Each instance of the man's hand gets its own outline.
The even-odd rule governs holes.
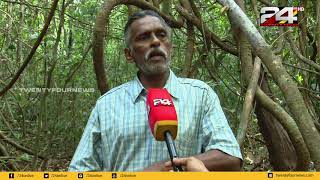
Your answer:
[[[175,166],[182,166],[185,171],[198,172],[208,172],[208,170],[203,163],[203,162],[198,159],[197,159],[194,157],[189,157],[187,158],[181,158],[173,159],[173,162]],[[173,169],[171,161],[169,161],[165,163],[165,167],[167,171]]]
[[[195,157],[203,162],[209,171],[240,171],[241,169],[241,160],[238,158],[227,154],[219,150],[217,150],[213,149],[201,154],[195,156]]]
[[[157,163],[156,163],[144,169],[143,171],[149,171],[153,172],[166,171],[164,163],[167,161],[162,161]]]
[[[200,162],[204,164],[205,168],[210,171],[240,171],[241,169],[241,160],[238,158],[227,154],[219,150],[210,150],[206,152],[198,155],[195,155],[195,160],[189,161],[191,160],[187,160],[187,165],[190,161],[192,167],[194,167],[193,162],[196,160],[200,160]],[[144,169],[143,171],[168,171],[171,169],[167,167],[166,168],[165,164],[168,160],[166,161],[158,162]],[[177,163],[180,163],[180,161],[181,160],[176,160],[173,162],[177,161]],[[183,164],[185,160],[182,160],[181,164],[182,162]],[[193,171],[191,170],[187,169],[185,170],[189,171]],[[186,158],[178,158],[180,159],[184,159]],[[197,161],[198,165],[196,165],[197,166],[200,164]],[[169,167],[171,165],[171,161],[170,163]]]

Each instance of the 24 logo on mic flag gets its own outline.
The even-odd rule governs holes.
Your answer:
[[[172,102],[168,99],[154,99],[153,102],[154,106],[162,105],[165,106],[171,106],[172,104]]]
[[[298,12],[304,11],[304,7],[262,7],[260,13],[260,26],[297,26],[299,25],[298,16]]]

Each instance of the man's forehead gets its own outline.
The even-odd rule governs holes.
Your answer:
[[[154,28],[159,29],[166,29],[163,24],[160,20],[160,19],[154,16],[146,16],[144,17],[134,21],[131,25],[131,33],[136,33],[140,31],[146,31],[154,29]]]

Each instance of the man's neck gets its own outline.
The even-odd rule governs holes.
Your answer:
[[[151,88],[163,88],[165,85],[170,74],[170,70],[169,70],[162,74],[150,76],[151,75],[146,76],[146,75],[140,72],[138,74],[139,79],[142,84],[146,89]]]

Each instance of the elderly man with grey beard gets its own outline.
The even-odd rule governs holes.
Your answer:
[[[177,150],[182,158],[188,158],[192,157],[190,162],[197,162],[194,158],[201,161],[200,165],[206,167],[200,168],[211,171],[238,171],[241,167],[242,158],[239,146],[229,126],[217,96],[210,86],[199,80],[183,78],[178,78],[170,68],[171,54],[172,49],[170,28],[160,15],[150,10],[144,10],[131,15],[126,25],[124,34],[126,45],[124,52],[128,63],[135,63],[138,70],[136,78],[131,81],[114,88],[103,95],[98,99],[88,121],[80,142],[69,167],[69,171],[167,171],[169,157],[165,142],[155,141],[148,125],[148,112],[146,106],[146,96],[148,88],[163,88],[167,89],[175,105],[179,121],[177,137],[175,141]],[[189,169],[200,169],[190,167]]]

